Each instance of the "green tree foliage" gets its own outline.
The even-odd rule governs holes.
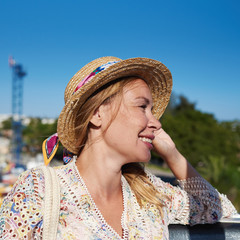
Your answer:
[[[206,158],[211,155],[218,157],[227,156],[229,162],[237,163],[237,157],[236,157],[239,152],[239,147],[237,143],[237,137],[232,130],[230,126],[224,123],[220,123],[216,120],[212,114],[203,113],[195,109],[195,105],[187,102],[189,101],[186,98],[181,96],[178,104],[176,104],[175,108],[171,110],[172,114],[165,114],[162,120],[162,123],[165,130],[171,135],[180,151],[190,160],[192,164],[196,167],[201,163],[201,159]]]
[[[37,153],[41,153],[42,151],[42,144],[44,140],[53,134],[56,133],[57,129],[57,118],[52,124],[50,123],[43,123],[42,119],[38,118],[32,118],[28,126],[25,127],[23,131],[23,138],[25,147],[25,151],[33,155]],[[59,143],[59,147],[54,157],[55,158],[62,161],[63,153],[63,148],[61,144],[62,143]]]
[[[39,118],[32,118],[29,124],[29,125],[26,126],[23,131],[23,138],[28,151],[34,153],[41,152],[41,150],[42,144],[45,139],[51,135],[56,132],[57,126],[57,120],[52,124],[42,123],[42,120]]]
[[[9,119],[4,120],[1,125],[2,125],[1,128],[1,130],[10,130],[12,127],[12,118],[7,118]]]
[[[190,103],[184,96],[177,97],[175,95],[161,120],[163,127],[173,139],[177,147],[180,151],[202,175],[204,177],[220,191],[228,195],[230,199],[233,201],[240,211],[240,203],[236,200],[240,198],[240,121],[226,122],[218,122],[212,114],[204,113],[196,109],[194,103]]]

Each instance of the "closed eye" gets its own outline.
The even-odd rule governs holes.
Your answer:
[[[146,109],[147,107],[147,105],[141,105],[140,108]]]

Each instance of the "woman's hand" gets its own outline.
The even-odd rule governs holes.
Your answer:
[[[180,152],[176,148],[175,144],[169,135],[161,128],[159,130],[154,131],[155,138],[153,141],[154,151],[162,157],[163,159],[167,164],[177,179],[186,179],[190,177],[200,176],[199,175],[196,171]]]
[[[155,138],[153,141],[154,151],[162,157],[166,162],[170,161],[170,159],[174,157],[174,155],[178,152],[176,148],[175,144],[169,135],[161,128],[158,130],[157,130],[154,132]]]

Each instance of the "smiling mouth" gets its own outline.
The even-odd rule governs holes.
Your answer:
[[[138,138],[144,142],[146,142],[152,144],[152,140],[149,138],[144,137],[140,137]]]

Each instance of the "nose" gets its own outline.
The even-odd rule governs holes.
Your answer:
[[[162,126],[159,120],[157,120],[151,113],[151,118],[149,119],[148,126],[150,128],[154,130],[152,131],[159,130]]]

